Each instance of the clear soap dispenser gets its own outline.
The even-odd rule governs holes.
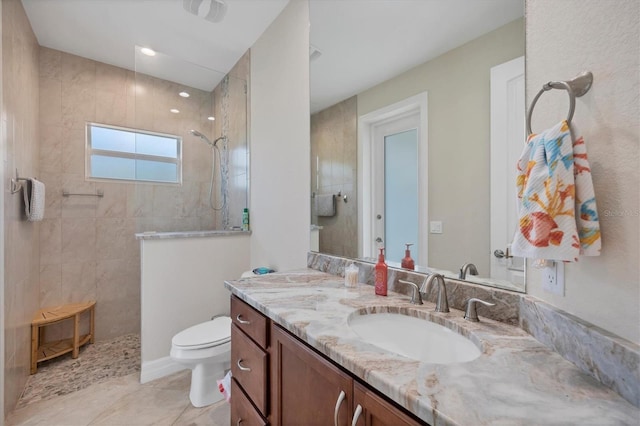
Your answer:
[[[357,286],[358,280],[359,268],[355,264],[351,263],[345,270],[345,282],[344,280],[345,287],[352,288]]]

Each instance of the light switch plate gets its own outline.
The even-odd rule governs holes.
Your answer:
[[[443,226],[441,221],[430,221],[430,233],[435,234],[439,234],[443,233]]]

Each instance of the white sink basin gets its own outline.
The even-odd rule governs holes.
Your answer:
[[[348,322],[350,327],[360,338],[368,343],[397,354],[422,362],[442,364],[468,362],[480,356],[481,352],[474,343],[457,333],[445,327],[427,320],[396,313],[377,313],[373,314],[353,315]]]

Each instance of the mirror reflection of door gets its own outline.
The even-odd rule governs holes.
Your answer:
[[[386,259],[395,262],[400,262],[404,256],[405,244],[413,244],[412,255],[416,260],[420,258],[420,246],[418,220],[418,148],[420,117],[418,111],[410,114],[387,120],[375,127],[373,135],[374,143],[373,170],[376,170],[373,184],[374,200],[374,215],[372,219],[375,234],[373,252],[377,253],[379,247],[385,247]]]
[[[428,265],[428,236],[426,230],[428,220],[428,163],[427,92],[422,92],[358,117],[358,210],[362,212],[361,219],[358,224],[358,250],[360,257],[376,259],[379,247],[385,246],[388,260],[399,263],[404,256],[405,243],[413,244],[411,255],[417,265]]]
[[[524,56],[491,68],[491,231],[490,270],[490,278],[508,281],[517,285],[525,285],[525,263],[523,257],[510,257],[509,246],[518,225],[516,206],[516,163],[522,151],[525,139],[525,99]]]

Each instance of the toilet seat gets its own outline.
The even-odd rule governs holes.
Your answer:
[[[231,321],[230,317],[218,317],[213,320],[198,324],[188,328],[177,334],[172,339],[172,346],[178,349],[189,350],[202,349],[222,345],[229,342],[231,337]]]

